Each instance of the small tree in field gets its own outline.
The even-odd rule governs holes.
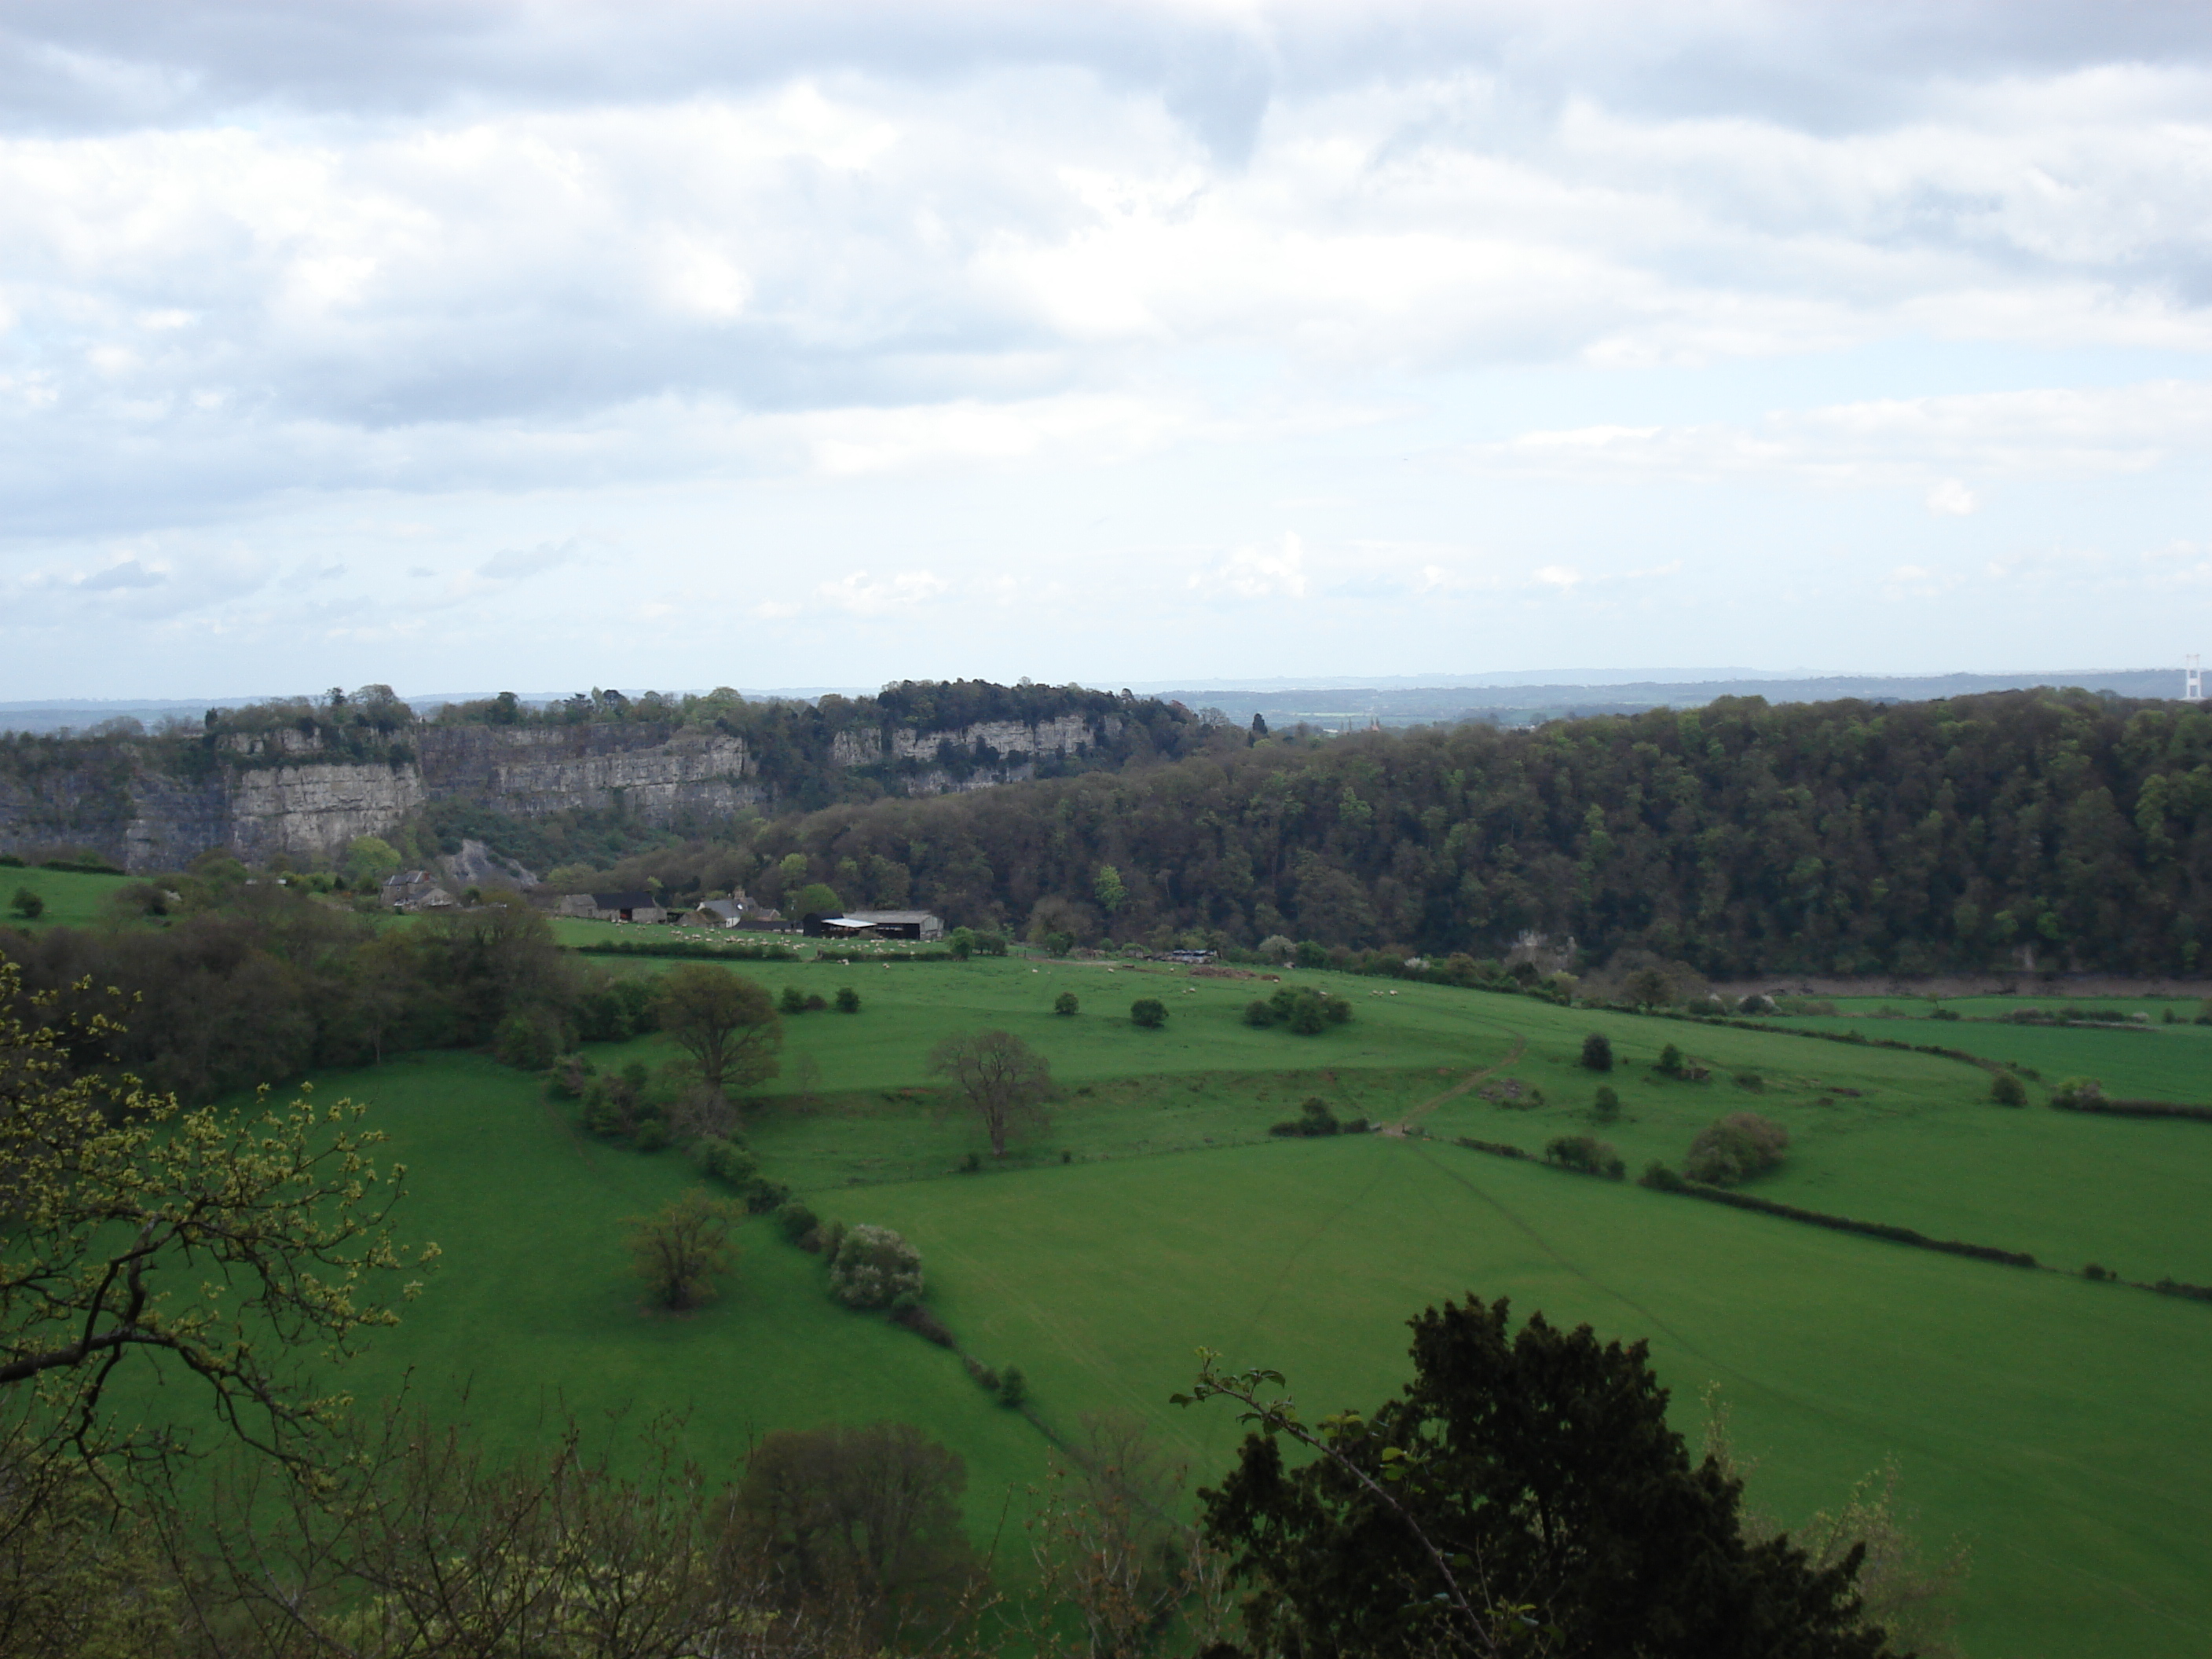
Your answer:
[[[690,1058],[702,1084],[720,1095],[775,1077],[780,1068],[775,1052],[781,1041],[781,1024],[767,992],[757,984],[714,964],[690,962],[673,968],[662,976],[654,994],[661,1027]]]
[[[635,1270],[656,1304],[672,1310],[688,1310],[712,1300],[718,1292],[714,1280],[729,1268],[735,1250],[729,1240],[730,1228],[743,1214],[736,1206],[695,1188],[649,1216],[630,1219],[629,1243]]]
[[[1999,1071],[1993,1078],[1990,1098],[1997,1104],[2010,1107],[2021,1107],[2027,1103],[2026,1089],[2017,1076],[2009,1071]]]
[[[11,908],[15,915],[26,920],[34,920],[42,915],[46,907],[42,896],[27,886],[19,886],[11,901]]]
[[[1008,1136],[1025,1127],[1043,1126],[1048,1120],[1044,1107],[1053,1088],[1048,1063],[1019,1038],[1002,1030],[988,1030],[945,1038],[932,1050],[927,1065],[929,1074],[945,1077],[951,1087],[950,1109],[972,1111],[984,1125],[994,1157],[1004,1157]]]
[[[1593,1032],[1585,1036],[1581,1048],[1580,1063],[1583,1067],[1600,1073],[1608,1073],[1613,1066],[1613,1055],[1609,1040],[1603,1033]]]
[[[1054,997],[1054,1013],[1061,1016],[1073,1016],[1078,1014],[1079,1008],[1079,999],[1073,992],[1064,991]]]
[[[1167,1017],[1165,1005],[1156,998],[1142,998],[1132,1002],[1130,1016],[1133,1024],[1144,1029],[1157,1029],[1164,1025]]]

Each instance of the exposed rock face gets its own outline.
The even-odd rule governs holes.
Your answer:
[[[417,767],[334,763],[260,769],[232,773],[228,781],[228,847],[246,862],[258,863],[279,852],[293,856],[328,854],[357,837],[380,834],[425,805],[428,797]]]
[[[214,750],[185,750],[154,742],[98,742],[54,751],[55,762],[0,777],[0,851],[70,846],[92,848],[135,871],[178,867],[210,848],[223,848],[253,863],[276,854],[329,857],[357,836],[385,834],[427,805],[447,799],[472,799],[519,817],[619,807],[647,823],[666,823],[686,813],[720,816],[775,801],[775,791],[742,738],[635,724],[592,723],[566,726],[419,726],[401,734],[407,744],[389,763],[329,756],[313,732],[226,734]],[[880,769],[888,786],[917,796],[977,789],[1034,777],[1038,760],[1073,755],[1121,730],[1119,717],[1107,716],[1097,726],[1075,714],[1040,723],[988,722],[945,732],[859,727],[836,734],[828,757],[835,767]]]
[[[431,799],[462,797],[483,799],[515,816],[535,817],[567,810],[604,810],[618,803],[650,822],[666,822],[683,808],[725,814],[770,799],[771,791],[756,777],[744,740],[728,735],[679,732],[672,736],[649,726],[585,725],[562,727],[428,726],[420,731],[421,772]]]

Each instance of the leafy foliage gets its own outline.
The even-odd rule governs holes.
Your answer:
[[[920,1298],[925,1287],[919,1251],[894,1230],[864,1224],[850,1228],[842,1237],[830,1267],[830,1285],[833,1294],[846,1305],[857,1308],[886,1308]]]
[[[1728,1115],[1698,1133],[1686,1157],[1683,1173],[1691,1180],[1721,1187],[1735,1186],[1778,1166],[1790,1141],[1787,1129],[1756,1113],[1744,1112]]]
[[[1855,1547],[1822,1565],[1783,1539],[1753,1542],[1743,1534],[1740,1486],[1710,1459],[1694,1467],[1666,1419],[1667,1395],[1650,1372],[1644,1345],[1601,1344],[1588,1326],[1563,1333],[1535,1314],[1516,1333],[1504,1301],[1431,1308],[1413,1321],[1414,1380],[1368,1417],[1349,1412],[1306,1423],[1272,1371],[1222,1374],[1208,1353],[1188,1404],[1217,1395],[1238,1401],[1253,1426],[1227,1479],[1201,1495],[1206,1536],[1249,1590],[1243,1617],[1252,1654],[1633,1653],[1656,1659],[1787,1653],[1811,1659],[1876,1659],[1888,1652],[1880,1632],[1862,1628],[1852,1582],[1863,1558]],[[1287,1437],[1315,1455],[1293,1465],[1279,1443]]]
[[[649,1216],[632,1218],[629,1225],[629,1244],[635,1271],[654,1304],[672,1310],[686,1310],[713,1299],[718,1292],[715,1279],[729,1269],[736,1249],[728,1234],[742,1213],[728,1202],[693,1188]]]
[[[1044,1106],[1053,1089],[1048,1064],[1020,1038],[996,1030],[946,1036],[933,1048],[927,1065],[929,1074],[944,1078],[950,1086],[949,1108],[973,1112],[984,1127],[994,1157],[1004,1157],[1009,1137],[1025,1129],[1042,1127],[1048,1120]]]

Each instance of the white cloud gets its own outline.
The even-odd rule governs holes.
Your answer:
[[[1304,548],[1298,535],[1286,532],[1278,551],[1243,545],[1186,579],[1188,588],[1212,595],[1224,595],[1249,599],[1275,598],[1303,599],[1310,591]]]
[[[1928,510],[1937,516],[1969,517],[1978,510],[1980,504],[1978,495],[1959,479],[1951,478],[1940,481],[1929,489],[1925,500]]]
[[[1600,426],[1529,432],[1506,441],[1474,447],[1467,454],[1480,471],[1563,479],[1658,478],[1697,482],[1759,476],[1821,487],[1918,485],[1931,513],[1964,516],[1977,510],[1978,497],[1948,471],[1964,465],[1990,476],[2089,477],[2150,471],[2177,455],[2212,453],[2212,382],[2161,381],[2108,389],[2057,388],[1871,401],[1772,412],[1751,425]]]
[[[814,589],[815,597],[824,605],[857,616],[873,617],[913,609],[950,591],[950,583],[927,569],[901,572],[878,580],[863,568]]]

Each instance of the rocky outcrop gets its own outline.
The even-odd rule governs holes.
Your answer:
[[[562,727],[428,726],[420,732],[421,771],[431,799],[461,797],[483,799],[516,817],[537,817],[568,810],[603,811],[618,805],[651,822],[667,822],[685,810],[726,815],[769,800],[772,792],[757,778],[745,741],[732,736],[619,725],[582,725]]]
[[[227,848],[248,862],[331,856],[358,836],[386,834],[425,807],[444,800],[472,800],[517,817],[618,810],[653,824],[772,805],[777,791],[742,737],[642,723],[586,722],[572,726],[422,725],[400,730],[368,751],[331,751],[315,732],[283,728],[200,742],[100,740],[19,750],[15,766],[0,769],[0,850],[91,848],[132,870],[176,868],[209,848]],[[991,721],[937,732],[896,726],[847,728],[830,739],[830,765],[874,773],[887,787],[917,796],[972,790],[1034,777],[1040,761],[1073,757],[1120,733],[1121,718],[1069,716],[1039,722]]]
[[[428,803],[428,795],[420,770],[412,765],[326,763],[240,770],[228,776],[228,847],[241,859],[258,865],[278,852],[295,858],[329,854],[355,839],[386,831]]]

